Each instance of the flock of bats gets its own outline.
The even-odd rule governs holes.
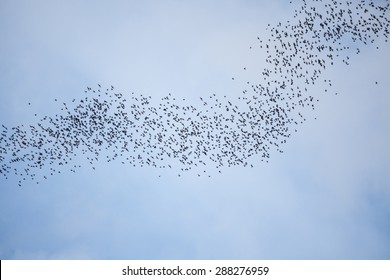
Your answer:
[[[83,97],[63,104],[58,114],[41,118],[36,124],[0,128],[0,173],[6,178],[17,175],[19,187],[27,180],[34,180],[38,183],[49,176],[68,169],[74,172],[81,166],[74,163],[74,158],[84,155],[94,169],[97,162],[118,160],[122,163],[134,166],[149,166],[162,169],[172,168],[177,170],[178,176],[193,168],[199,176],[210,176],[217,170],[221,173],[222,167],[240,165],[252,167],[259,161],[268,161],[274,151],[283,152],[283,146],[306,118],[307,109],[314,110],[319,98],[307,88],[324,81],[329,88],[332,82],[321,79],[323,71],[336,62],[349,64],[349,58],[359,54],[361,49],[378,45],[378,41],[387,41],[389,34],[389,1],[365,1],[305,0],[289,21],[281,22],[274,26],[268,25],[268,36],[257,35],[257,44],[250,47],[266,53],[265,69],[258,76],[257,83],[246,82],[246,88],[234,97],[216,94],[199,98],[201,106],[194,106],[185,100],[169,94],[160,100],[134,93],[126,94],[119,93],[113,86],[103,87],[99,84],[86,89]],[[248,66],[242,71],[251,71]]]

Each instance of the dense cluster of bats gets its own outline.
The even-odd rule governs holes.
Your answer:
[[[0,138],[0,173],[5,177],[18,176],[20,186],[27,178],[38,182],[67,168],[74,172],[80,165],[74,164],[74,158],[83,154],[93,167],[96,162],[117,160],[133,166],[151,166],[157,168],[176,168],[179,176],[185,171],[196,169],[199,176],[203,175],[210,176],[210,171],[226,166],[240,165],[253,167],[257,160],[267,162],[273,151],[283,152],[282,146],[301,123],[305,121],[305,111],[314,109],[319,99],[307,88],[321,81],[322,72],[336,61],[349,64],[349,58],[360,53],[360,49],[389,39],[389,1],[334,1],[305,0],[289,21],[281,22],[274,26],[269,25],[267,38],[259,34],[255,45],[249,47],[266,53],[265,69],[258,74],[258,82],[245,82],[246,88],[234,97],[216,94],[200,98],[200,106],[193,106],[184,99],[177,99],[171,93],[160,100],[134,93],[128,94],[119,93],[113,86],[103,87],[99,84],[86,89],[83,97],[64,104],[58,114],[41,118],[33,125],[21,125],[11,128],[2,124]],[[331,86],[331,82],[325,80],[327,88]],[[45,175],[37,179],[37,173]],[[248,66],[242,71],[251,71]]]

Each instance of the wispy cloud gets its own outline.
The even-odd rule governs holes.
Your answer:
[[[175,172],[167,170],[160,179],[159,170],[121,165],[117,162],[97,165],[95,172],[84,164],[77,174],[65,171],[38,185],[33,184],[18,188],[2,178],[0,201],[2,211],[0,237],[0,258],[5,259],[109,259],[187,258],[211,259],[266,258],[270,259],[319,258],[389,258],[389,174],[390,138],[387,69],[390,57],[385,43],[378,50],[366,48],[351,60],[350,66],[335,65],[322,76],[333,81],[332,89],[340,94],[324,93],[321,86],[312,87],[313,92],[321,98],[309,121],[302,125],[285,146],[285,154],[275,154],[269,164],[256,164],[255,168],[229,168],[211,178],[195,177],[190,173],[179,178]],[[134,91],[151,95],[157,99],[171,92],[178,97],[193,98],[210,94],[227,95],[241,94],[242,81],[259,79],[257,70],[263,68],[264,54],[249,48],[257,43],[256,36],[267,36],[265,29],[268,23],[283,21],[293,14],[293,6],[286,1],[113,1],[105,3],[70,1],[3,1],[0,10],[2,21],[0,32],[4,40],[0,54],[1,62],[0,117],[2,122],[10,125],[33,122],[33,115],[57,114],[59,109],[53,99],[70,100],[81,95],[88,84],[115,84],[125,95]],[[232,76],[240,77],[236,83],[231,81]],[[242,71],[244,66],[255,71]],[[74,162],[85,163],[81,157]]]

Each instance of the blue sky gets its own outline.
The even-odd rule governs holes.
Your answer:
[[[38,184],[28,181],[18,188],[16,178],[0,180],[0,259],[390,259],[390,148],[390,110],[388,67],[390,60],[388,44],[378,42],[379,50],[372,46],[362,47],[360,55],[351,55],[350,66],[338,63],[324,71],[321,79],[332,79],[331,92],[325,94],[323,85],[312,86],[310,90],[321,99],[316,108],[285,145],[283,154],[273,153],[268,164],[253,159],[256,168],[233,167],[224,169],[222,173],[210,169],[212,177],[198,177],[191,173],[178,177],[176,171],[167,171],[160,176],[158,169],[123,165],[119,161],[100,163],[93,171],[81,154],[75,161],[83,166],[74,174],[66,170]],[[195,101],[200,97],[211,94],[235,96],[241,93],[244,79],[256,79],[264,64],[265,53],[250,50],[256,43],[257,36],[267,37],[266,27],[292,18],[294,9],[300,4],[287,1],[51,1],[15,1],[1,0],[0,5],[0,33],[2,40],[0,47],[0,122],[9,127],[37,122],[39,117],[58,114],[60,109],[54,98],[66,102],[84,95],[84,88],[98,84],[113,85],[125,95],[134,91],[158,99],[169,94]],[[244,66],[254,70],[242,72]]]

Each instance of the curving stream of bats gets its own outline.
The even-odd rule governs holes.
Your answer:
[[[61,104],[61,109],[57,114],[36,119],[36,124],[12,127],[0,126],[0,172],[5,180],[16,175],[19,187],[27,180],[41,181],[64,170],[75,172],[81,167],[74,159],[82,155],[94,169],[97,162],[108,162],[116,160],[131,166],[148,166],[161,169],[161,175],[168,168],[175,169],[180,177],[185,171],[196,170],[197,176],[210,176],[224,167],[240,165],[251,168],[261,161],[268,162],[274,152],[283,152],[283,145],[296,133],[299,126],[306,121],[309,110],[314,110],[321,97],[311,89],[322,82],[328,88],[332,87],[331,81],[321,78],[328,67],[335,67],[341,63],[347,64],[365,48],[377,47],[380,42],[387,42],[389,34],[389,1],[327,1],[305,0],[290,20],[281,21],[274,26],[267,25],[266,37],[260,34],[255,37],[255,44],[248,47],[248,51],[260,51],[266,54],[265,68],[257,74],[257,82],[244,81],[245,88],[234,97],[218,93],[200,97],[199,104],[192,104],[185,99],[169,94],[159,100],[135,92],[123,94],[112,86],[97,85],[82,91],[83,97],[65,102],[54,100]],[[248,65],[240,71],[254,71]],[[235,81],[240,78],[232,77]]]

